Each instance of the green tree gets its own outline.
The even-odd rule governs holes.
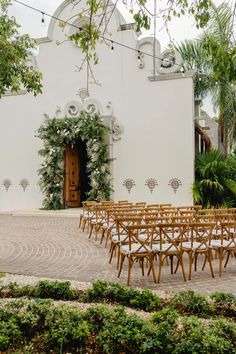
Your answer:
[[[0,3],[1,14],[0,19],[0,99],[8,89],[9,91],[16,92],[23,88],[25,88],[28,92],[32,92],[36,95],[42,92],[42,87],[41,80],[42,76],[40,72],[27,65],[27,60],[31,54],[32,50],[36,48],[36,42],[27,35],[20,35],[18,30],[20,26],[19,26],[14,18],[10,18],[7,11],[8,10],[9,0],[1,0]]]
[[[197,154],[195,162],[195,182],[193,186],[193,197],[195,202],[203,204],[206,207],[236,207],[236,156],[234,155],[222,156],[216,149],[203,154]]]
[[[214,107],[219,113],[219,147],[222,153],[226,153],[231,150],[234,141],[236,136],[236,44],[234,35],[235,29],[235,20],[234,11],[231,10],[227,3],[223,3],[217,7],[212,2],[209,9],[210,17],[205,32],[197,40],[185,41],[175,47],[181,54],[184,61],[184,65],[186,69],[196,71],[195,90],[196,97],[204,98],[209,93],[211,94]]]

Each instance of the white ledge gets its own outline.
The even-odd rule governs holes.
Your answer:
[[[52,40],[48,37],[40,37],[42,38],[37,38],[35,39],[38,44],[52,42]]]
[[[3,95],[3,97],[10,96],[24,95],[28,92],[25,90],[21,90],[17,92],[8,91],[4,93],[6,94]]]
[[[159,81],[168,80],[181,79],[190,78],[194,79],[195,74],[193,73],[195,72],[189,72],[185,73],[172,73],[166,74],[168,73],[162,74],[161,74],[153,76],[148,76],[148,79],[151,81]]]

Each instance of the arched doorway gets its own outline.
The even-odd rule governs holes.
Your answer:
[[[87,194],[90,189],[89,180],[86,167],[88,162],[88,156],[86,146],[86,142],[79,139],[74,146],[68,145],[66,147],[64,157],[65,168],[64,187],[64,208],[80,207],[83,201],[87,199]]]

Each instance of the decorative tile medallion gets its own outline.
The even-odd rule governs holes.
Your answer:
[[[182,187],[182,182],[178,179],[176,178],[174,178],[170,180],[168,184],[173,190],[175,194],[181,185]]]
[[[82,88],[78,90],[78,94],[79,96],[82,100],[82,101],[86,99],[88,96],[89,98],[89,93],[87,89],[86,88]]]
[[[28,179],[25,178],[20,181],[20,185],[22,186],[24,193],[26,190],[27,186],[29,186],[29,182]]]
[[[154,189],[155,189],[158,184],[156,179],[152,178],[150,178],[146,180],[145,187],[146,185],[149,189],[151,193],[152,193]]]
[[[125,186],[128,192],[129,194],[131,190],[135,185],[135,183],[133,179],[127,179],[123,182],[123,186]]]
[[[12,184],[11,180],[9,179],[4,179],[2,184],[3,184],[7,192],[9,189],[9,188]]]

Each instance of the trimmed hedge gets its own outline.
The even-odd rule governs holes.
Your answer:
[[[149,312],[158,311],[168,306],[176,310],[181,314],[186,315],[195,315],[199,317],[205,317],[220,316],[236,318],[236,298],[233,294],[218,292],[213,293],[209,298],[193,292],[194,291],[182,291],[172,295],[167,299],[163,299],[156,295],[151,291],[147,289],[141,289],[129,288],[118,283],[102,281],[99,280],[94,282],[90,288],[82,291],[71,287],[70,282],[46,281],[41,281],[34,285],[19,286],[15,283],[11,283],[6,286],[0,286],[0,298],[17,298],[22,297],[61,300],[67,301],[67,300],[83,302],[108,303],[121,305]]]
[[[144,320],[134,315],[127,315],[123,307],[119,307],[115,309],[110,309],[104,306],[92,307],[82,314],[74,308],[66,305],[55,306],[51,300],[39,299],[32,300],[26,299],[18,299],[4,305],[0,312],[0,350],[9,353],[86,353],[116,354],[147,353],[145,354],[166,353],[236,353],[236,323],[220,319],[205,320],[194,316],[180,316],[177,311],[170,308],[165,308],[153,315],[150,321]]]

